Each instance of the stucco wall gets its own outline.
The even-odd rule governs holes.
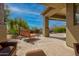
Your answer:
[[[73,43],[75,43],[79,42],[79,25],[74,25],[74,11],[73,4],[66,4],[66,8],[67,18],[67,23],[66,34],[67,36],[66,41],[68,46],[73,47]]]
[[[0,25],[0,42],[1,42],[7,39],[7,37],[6,34],[7,36],[6,30],[6,26],[4,25]]]
[[[0,3],[0,42],[6,40],[7,39],[6,34],[7,34],[6,25],[4,23],[4,10],[3,12],[4,8],[4,4],[2,3]]]

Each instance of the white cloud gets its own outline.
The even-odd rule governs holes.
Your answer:
[[[23,11],[18,8],[14,7],[10,7],[10,10],[13,12],[21,12]]]
[[[15,7],[10,6],[9,10],[10,9],[12,12],[21,13],[25,14],[23,13],[28,14],[40,15],[40,13],[32,11],[28,9],[23,9]]]

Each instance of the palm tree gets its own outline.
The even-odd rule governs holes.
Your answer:
[[[11,32],[17,32],[15,33],[20,34],[20,30],[21,28],[25,29],[29,29],[29,27],[27,23],[28,22],[26,22],[21,18],[15,18],[13,21],[12,19],[8,21],[9,23],[8,22],[10,29]]]
[[[15,34],[16,32],[15,33],[16,29],[14,24],[14,20],[10,19],[11,20],[8,20],[7,24],[9,33],[11,34]]]
[[[19,32],[20,34],[20,27],[24,28],[25,29],[29,29],[29,27],[27,23],[27,22],[24,21],[24,19],[18,17],[14,19],[10,18],[9,16],[11,11],[10,10],[7,4],[4,9],[4,13],[5,13],[4,17],[6,24],[8,28],[7,28],[10,33],[15,33]]]
[[[18,20],[18,24],[19,26],[24,28],[27,29],[29,28],[28,24],[25,20],[24,22],[24,19],[20,18]]]
[[[26,29],[29,29],[28,23],[23,20],[25,19],[19,18],[18,17],[17,21],[19,34],[20,34],[20,29],[22,28]]]

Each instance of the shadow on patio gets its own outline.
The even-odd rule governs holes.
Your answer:
[[[64,37],[65,38],[57,37],[50,36],[49,38],[53,38],[62,40],[66,41],[66,38]]]
[[[41,39],[37,38],[32,38],[30,39],[26,39],[23,41],[27,41],[25,42],[30,43],[34,45],[35,42]]]

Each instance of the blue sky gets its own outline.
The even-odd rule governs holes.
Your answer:
[[[41,14],[46,8],[46,7],[40,4],[32,3],[17,3],[19,4],[15,3],[17,4],[8,4],[8,6],[11,11],[10,17],[13,18],[20,17],[24,19],[26,22],[27,20],[28,25],[29,23],[30,29],[32,27],[43,28],[43,22],[44,16],[41,15]],[[49,20],[49,27],[60,26],[62,26],[66,24],[65,22],[61,21],[59,21]]]

